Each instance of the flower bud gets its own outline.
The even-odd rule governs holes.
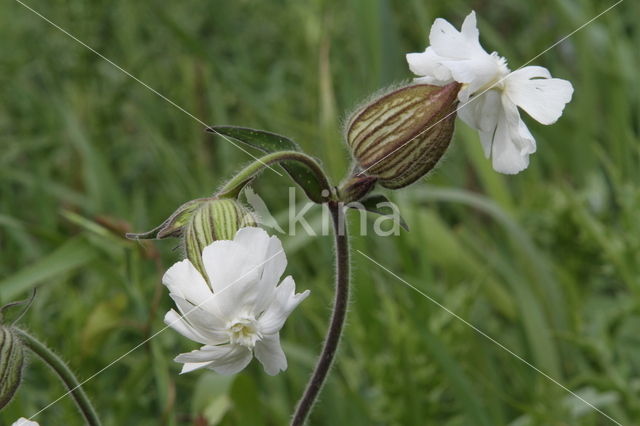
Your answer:
[[[4,325],[0,325],[0,410],[11,401],[20,383],[22,374],[22,369],[24,362],[24,351],[22,342],[18,336],[12,328]]]
[[[217,240],[233,240],[237,231],[241,228],[251,226],[256,226],[256,221],[253,215],[235,199],[210,199],[195,210],[184,230],[184,243],[187,257],[206,279],[207,277],[202,260],[202,254],[205,247]]]
[[[346,138],[356,163],[356,175],[361,176],[374,176],[382,186],[392,189],[402,188],[412,183],[433,169],[448,147],[453,134],[457,103],[457,96],[460,86],[457,82],[442,87],[423,84],[410,85],[395,90],[370,102],[355,114],[348,124]]]
[[[162,239],[172,237],[178,237],[182,238],[187,257],[206,279],[207,277],[202,262],[202,252],[205,247],[217,240],[232,240],[239,229],[243,227],[256,226],[256,220],[252,213],[238,201],[232,198],[222,198],[212,197],[198,199],[187,202],[180,207],[162,224],[151,231],[139,234],[127,234],[127,238],[134,239]]]

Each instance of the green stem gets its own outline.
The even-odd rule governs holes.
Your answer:
[[[228,195],[235,196],[238,191],[249,181],[255,177],[259,173],[270,165],[284,161],[294,161],[302,163],[309,167],[320,183],[323,190],[327,190],[327,194],[331,194],[331,186],[323,170],[316,160],[306,154],[296,151],[280,151],[268,154],[256,160],[241,171],[229,181],[224,186],[217,195],[221,196]]]
[[[307,419],[324,383],[329,372],[336,354],[343,329],[347,311],[349,294],[349,245],[343,207],[342,203],[331,201],[328,205],[332,216],[334,228],[336,256],[336,290],[332,315],[330,324],[321,354],[303,395],[298,404],[290,426],[302,426]]]
[[[63,360],[60,359],[57,355],[41,342],[23,330],[16,329],[24,345],[41,358],[43,362],[49,366],[58,376],[65,386],[89,426],[100,426],[100,421],[96,412],[78,380]]]

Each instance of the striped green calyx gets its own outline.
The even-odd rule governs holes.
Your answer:
[[[176,237],[182,239],[187,257],[206,279],[208,279],[201,259],[203,248],[217,240],[232,240],[240,228],[250,226],[256,226],[256,219],[250,211],[234,198],[220,198],[215,197],[196,199],[188,202],[179,207],[172,215],[159,226],[148,232],[135,234],[127,234],[127,238],[136,240],[147,239],[161,239]]]
[[[24,351],[22,342],[12,328],[4,325],[0,325],[0,410],[10,402],[16,392],[21,380],[23,364],[24,364]]]
[[[457,103],[457,96],[460,86],[457,82],[444,86],[437,86],[422,84],[409,85],[392,91],[374,100],[355,113],[348,124],[346,138],[356,163],[354,175],[375,177],[382,186],[392,189],[399,189],[412,183],[432,170],[448,148],[453,134]]]
[[[256,226],[256,220],[252,213],[237,200],[224,198],[220,199],[212,198],[200,204],[193,212],[188,222],[184,228],[184,244],[187,257],[208,281],[208,278],[202,260],[202,253],[205,247],[217,240],[232,240],[240,228],[251,226]]]

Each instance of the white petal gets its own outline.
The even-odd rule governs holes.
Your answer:
[[[201,335],[206,339],[205,343],[214,344],[224,343],[229,340],[226,331],[226,320],[222,317],[211,312],[215,309],[204,310],[201,306],[192,305],[187,301],[171,293],[171,297],[182,314],[182,319],[186,322]],[[215,295],[212,300],[206,302],[210,304],[215,304]]]
[[[197,330],[175,311],[172,309],[167,312],[164,318],[164,323],[185,337],[196,342],[203,344],[213,344],[210,339],[204,336],[200,333]]]
[[[527,168],[529,164],[529,155],[535,151],[535,140],[522,121],[519,116],[516,106],[503,96],[503,102],[504,110],[499,116],[497,128],[494,136],[492,148],[492,163],[495,170],[502,173],[509,174],[515,174]]]
[[[274,298],[258,321],[261,333],[265,335],[275,334],[281,329],[290,313],[310,294],[309,289],[303,292],[295,295],[295,281],[288,275],[276,289],[276,293]]]
[[[513,72],[508,76],[509,80],[528,80],[534,78],[544,78],[546,79],[551,78],[551,74],[545,67],[537,66],[527,66],[517,70]]]
[[[505,92],[514,103],[523,109],[532,117],[541,123],[546,125],[554,123],[562,114],[564,107],[572,99],[573,88],[570,82],[562,79],[552,78],[547,70],[543,67],[529,66],[513,72],[506,78]]]
[[[452,76],[453,80],[462,83],[469,83],[473,82],[476,77],[478,66],[476,62],[472,60],[466,59],[464,60],[446,60],[442,61],[442,65],[447,68],[450,72]]]
[[[504,119],[500,118],[492,144],[492,164],[495,171],[506,174],[515,174],[525,169],[528,165],[528,158],[523,157],[512,141],[509,128]]]
[[[39,424],[37,422],[29,420],[23,417],[20,418],[11,425],[14,426],[39,426]]]
[[[264,265],[263,276],[262,278],[272,282],[272,286],[275,288],[286,268],[287,264],[287,259],[283,249],[281,241],[275,236],[269,238],[267,250],[265,257],[266,264]]]
[[[233,241],[242,245],[248,250],[251,251],[256,258],[264,258],[271,238],[265,230],[257,227],[245,227],[237,231]]]
[[[480,140],[483,151],[485,158],[489,158],[491,154],[494,136],[495,136],[495,130],[488,132],[483,131],[479,131]]]
[[[287,362],[286,357],[282,349],[280,342],[279,333],[274,335],[264,336],[262,340],[257,343],[255,347],[255,356],[261,363],[265,369],[266,373],[273,376],[287,369]]]
[[[450,71],[439,63],[444,59],[436,54],[432,47],[428,47],[423,53],[410,53],[406,55],[406,57],[410,70],[415,74],[423,77],[415,80],[420,83],[440,85],[448,84],[452,80]]]
[[[188,353],[184,353],[177,356],[174,361],[185,364],[180,374],[182,374],[202,368],[210,368],[221,374],[233,374],[242,370],[250,361],[252,357],[250,352],[247,348],[236,345],[226,345],[222,346],[204,346],[200,349]]]
[[[468,101],[458,106],[458,116],[468,125],[477,130],[485,132],[493,132],[496,127],[499,113],[502,109],[501,98],[497,90],[490,90],[482,94],[472,98]]]
[[[185,363],[180,373],[181,374],[183,374],[191,372],[199,369],[208,367],[211,363],[212,362],[204,362],[200,363]]]
[[[264,260],[256,258],[245,246],[234,241],[217,241],[206,247],[203,252],[203,262],[215,293],[214,303],[216,307],[214,311],[226,320],[233,320],[240,311],[245,311],[247,306],[254,306],[259,293],[255,291],[254,286],[259,282],[262,272]]]
[[[167,270],[163,277],[162,282],[168,288],[170,292],[175,294],[182,298],[190,301],[195,304],[213,295],[211,290],[202,276],[187,258],[184,260],[176,263]]]
[[[215,362],[228,356],[233,352],[237,345],[220,345],[220,346],[204,345],[200,349],[178,355],[174,360],[181,363],[204,363]]]
[[[237,281],[250,282],[258,277],[261,271],[255,267],[260,262],[254,257],[252,252],[243,245],[233,240],[218,240],[204,248],[202,256],[205,269],[209,277],[214,293],[221,293],[226,287],[231,285],[236,286]]]
[[[220,374],[227,375],[235,374],[241,371],[249,364],[253,357],[252,352],[246,347],[235,344],[233,350],[228,353],[225,357],[217,360],[209,366],[207,368],[211,369]]]
[[[180,354],[175,360],[177,362],[185,363],[182,373],[205,367],[224,375],[234,374],[242,370],[248,365],[252,358],[252,354],[250,350],[245,347],[238,345],[225,345],[221,346],[204,346],[200,349],[187,353]]]
[[[410,53],[406,54],[406,59],[410,69],[414,74],[423,76],[427,75],[431,75],[435,66],[437,66],[437,57],[431,49],[427,48],[424,52],[418,53]]]
[[[479,43],[477,37],[477,31],[475,23],[475,15],[472,11],[467,17],[463,25],[464,34],[458,31],[446,20],[439,18],[435,20],[432,26],[429,37],[430,43],[436,54],[445,57],[457,59],[467,59],[477,54],[486,53]]]
[[[281,243],[277,237],[270,237],[263,229],[252,227],[240,229],[232,241],[215,242],[204,249],[203,260],[216,295],[215,302],[220,316],[231,321],[239,315],[259,314],[272,298],[280,277],[286,268],[287,262]]]
[[[418,77],[413,79],[413,82],[417,84],[424,84],[439,85],[443,85],[438,79],[432,76],[426,76],[422,77]]]
[[[465,18],[461,28],[461,32],[464,38],[470,42],[478,42],[479,38],[479,31],[477,27],[477,23],[476,18],[475,11],[471,11]]]
[[[256,304],[251,311],[257,314],[262,313],[275,297],[276,287],[280,281],[280,279],[286,268],[287,264],[287,259],[280,241],[276,236],[271,236],[267,250],[264,268],[262,275],[256,289],[259,293],[256,298]]]

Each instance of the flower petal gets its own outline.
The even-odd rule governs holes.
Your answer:
[[[250,350],[245,347],[238,345],[224,345],[220,346],[204,346],[200,349],[191,352],[178,355],[174,361],[192,365],[188,367],[183,368],[183,372],[192,371],[195,369],[206,367],[215,371],[220,374],[227,375],[234,374],[242,370],[248,365],[252,358],[252,354]]]
[[[23,417],[21,417],[10,426],[39,426],[39,424],[37,422],[29,420]]]
[[[489,158],[491,155],[492,147],[496,129],[495,128],[491,131],[486,132],[484,131],[479,131],[480,140],[483,151],[485,158]]]
[[[227,344],[229,345],[222,345],[218,346],[208,345],[203,346],[199,349],[178,355],[174,360],[181,363],[206,363],[215,362],[231,354],[236,345]]]
[[[203,252],[203,262],[215,293],[214,303],[216,307],[214,311],[226,320],[232,320],[242,311],[246,311],[247,306],[254,306],[259,295],[253,287],[259,282],[264,266],[264,259],[255,257],[253,253],[244,246],[234,241],[217,241],[206,247]]]
[[[175,294],[182,298],[190,301],[195,304],[213,295],[211,290],[202,276],[188,259],[173,264],[163,276],[162,282],[168,288],[170,292]]]
[[[437,55],[432,47],[428,47],[423,53],[410,53],[406,55],[406,57],[410,70],[415,74],[423,77],[415,79],[416,82],[429,84],[440,85],[448,84],[452,80],[450,71],[440,63],[443,58]]]
[[[228,340],[228,335],[226,332],[226,321],[220,316],[210,311],[218,310],[210,308],[204,310],[201,305],[195,305],[171,293],[171,297],[182,314],[182,319],[185,321],[202,336],[207,339],[205,343],[214,344],[226,343]],[[205,302],[215,305],[215,296]]]
[[[245,368],[251,361],[253,357],[252,351],[243,346],[235,345],[234,349],[230,352],[225,357],[215,361],[208,368],[213,370],[219,374],[226,375],[236,374]]]
[[[286,268],[287,262],[281,243],[277,237],[271,237],[262,229],[253,227],[241,228],[232,241],[217,241],[205,248],[203,252],[203,261],[216,295],[215,302],[217,307],[216,311],[227,320],[232,320],[239,315],[258,314],[263,310],[265,305],[271,300],[280,277]]]
[[[270,239],[265,259],[266,263],[263,270],[262,275],[256,289],[259,293],[256,298],[256,303],[252,310],[257,314],[262,313],[271,302],[275,296],[276,292],[276,287],[280,281],[280,279],[286,268],[287,264],[287,260],[280,240],[273,235]]]
[[[255,347],[255,356],[260,361],[264,368],[266,373],[272,376],[277,374],[281,371],[285,371],[287,368],[287,360],[280,343],[279,333],[275,333],[277,334],[264,336],[263,339],[258,342]]]
[[[569,81],[552,77],[546,68],[535,66],[528,66],[513,72],[506,78],[505,92],[514,103],[523,109],[533,118],[539,122],[546,125],[554,123],[561,115],[566,104],[572,99],[573,87]]]
[[[212,362],[204,362],[200,363],[185,363],[180,373],[181,374],[183,374],[191,372],[199,369],[208,367],[211,363]]]
[[[467,59],[477,54],[486,53],[479,44],[478,39],[479,34],[476,25],[475,13],[471,12],[465,19],[462,27],[463,31],[459,32],[447,21],[441,18],[435,20],[430,32],[429,39],[430,43],[436,54],[445,57],[456,59]]]
[[[502,109],[501,98],[497,90],[490,90],[471,99],[467,102],[462,104],[458,107],[458,115],[466,124],[479,131],[481,141],[485,157],[489,157],[491,153],[492,141],[496,130],[498,119]]]
[[[212,344],[209,338],[205,337],[200,333],[189,323],[173,309],[172,309],[166,313],[164,319],[165,324],[184,336],[189,339],[202,344]]]
[[[492,161],[493,167],[496,171],[507,174],[515,174],[527,168],[529,164],[529,155],[536,150],[535,140],[520,117],[516,106],[509,100],[504,95],[502,99],[504,109],[499,116],[497,126],[492,145]]]
[[[266,231],[261,228],[255,227],[247,227],[239,229],[233,241],[243,246],[248,250],[251,251],[254,257],[260,259],[264,259],[269,246],[270,238],[271,238]]]
[[[461,29],[461,33],[466,40],[470,42],[479,42],[479,31],[477,27],[477,22],[476,18],[475,11],[471,11],[465,18],[462,25]]]
[[[282,327],[287,318],[294,309],[310,294],[309,289],[303,292],[295,295],[295,283],[292,277],[288,276],[282,282],[276,289],[275,297],[262,315],[258,320],[260,332],[266,335],[276,334]]]
[[[212,287],[214,293],[221,293],[226,287],[233,286],[235,287],[243,285],[240,283],[249,283],[256,280],[262,271],[255,267],[261,262],[255,258],[251,251],[247,250],[245,246],[233,240],[218,240],[204,248],[202,256],[204,266],[211,283]]]
[[[495,90],[490,90],[482,94],[472,98],[466,103],[459,105],[458,110],[458,116],[468,125],[477,130],[487,132],[493,132],[497,124],[498,116],[502,108],[500,93]]]

